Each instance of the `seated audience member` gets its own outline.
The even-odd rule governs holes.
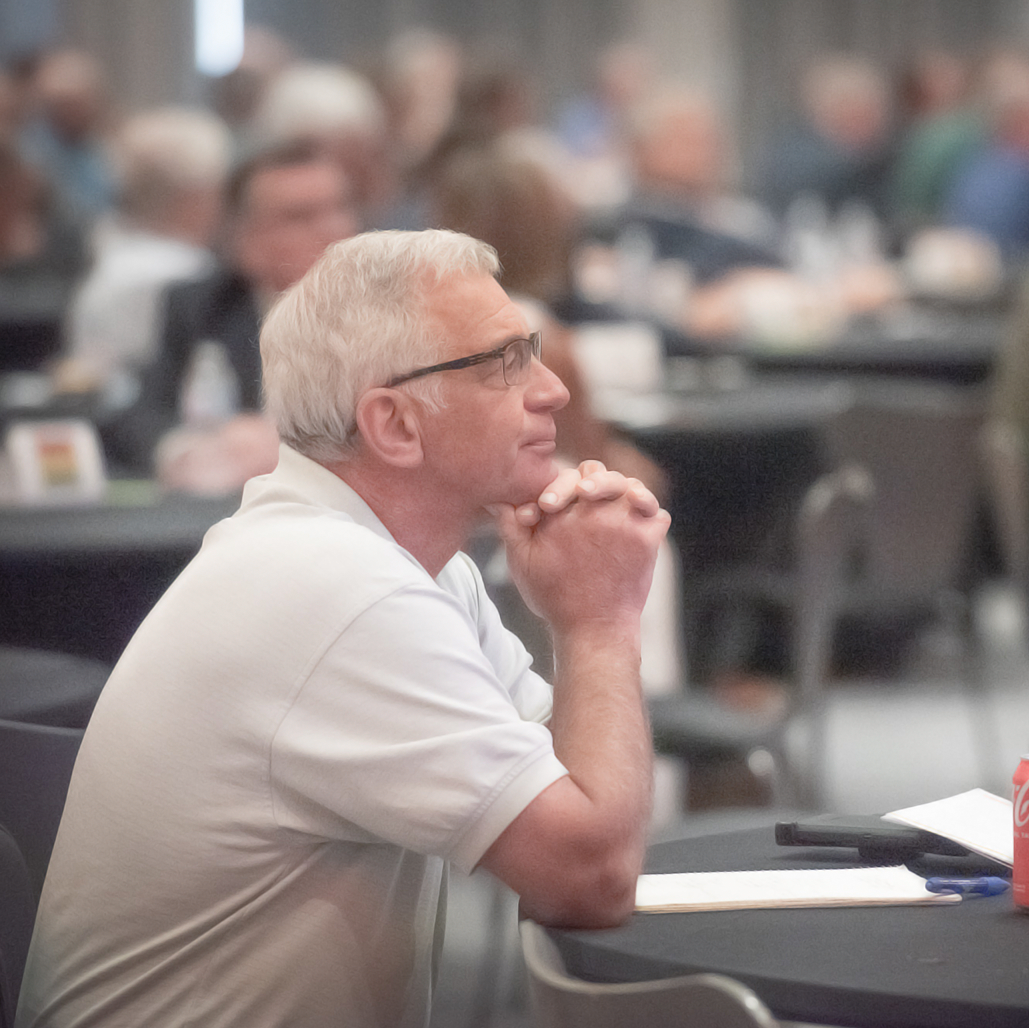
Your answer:
[[[882,219],[890,216],[889,175],[892,159],[892,99],[887,79],[874,65],[856,56],[834,55],[817,60],[807,70],[801,83],[799,121],[772,141],[759,166],[758,178],[761,197],[777,217],[782,216],[797,198],[813,195],[821,199],[834,215],[849,201],[863,202]]]
[[[983,101],[986,121],[986,138],[955,174],[943,206],[943,219],[947,224],[980,232],[994,242],[1007,260],[1022,260],[1029,251],[1029,62],[1020,56],[998,54],[985,76]]]
[[[40,370],[57,352],[60,342],[60,328],[73,288],[86,270],[88,259],[83,237],[75,220],[70,218],[38,170],[28,164],[11,141],[0,141],[0,323],[3,327],[3,345],[0,349],[0,370]]]
[[[781,274],[782,261],[775,250],[775,224],[756,203],[736,196],[729,186],[726,139],[709,101],[681,87],[667,86],[651,94],[634,112],[629,131],[634,195],[609,218],[596,222],[590,235],[613,248],[613,263],[619,277],[615,287],[616,302],[633,312],[647,314],[698,337],[728,335],[737,330],[738,292],[756,277]],[[656,274],[674,285],[673,272],[679,279],[678,287],[655,294]]]
[[[454,117],[463,61],[462,49],[455,39],[426,29],[414,29],[401,32],[390,39],[383,55],[380,83],[398,168],[402,175],[408,175],[424,161],[435,148]]]
[[[667,85],[652,94],[636,109],[630,124],[635,182],[635,194],[627,213],[685,225],[750,245],[757,249],[729,251],[726,258],[730,265],[770,263],[777,241],[777,226],[771,215],[755,201],[740,194],[731,184],[731,161],[728,134],[711,99],[685,86]],[[684,258],[694,265],[699,281],[716,276],[726,269],[716,261],[709,270],[701,249],[694,257],[687,252]]]
[[[348,184],[337,164],[315,148],[299,144],[259,153],[239,166],[229,180],[225,196],[224,263],[208,276],[171,287],[167,293],[159,354],[144,376],[143,392],[133,410],[107,433],[114,459],[121,457],[137,467],[156,462],[158,475],[171,487],[191,488],[195,474],[206,480],[205,465],[229,463],[221,489],[230,490],[274,460],[274,438],[268,424],[252,413],[215,429],[193,424],[162,442],[159,454],[154,452],[162,436],[178,424],[183,414],[184,394],[198,355],[214,353],[228,368],[241,411],[259,411],[261,370],[258,340],[260,318],[282,290],[300,278],[330,243],[353,234],[358,226]],[[217,488],[211,481],[204,488]]]
[[[635,41],[621,40],[602,50],[595,60],[592,88],[585,93],[572,97],[558,111],[555,128],[559,140],[567,149],[580,184],[577,196],[586,208],[600,210],[626,202],[630,188],[628,129],[631,111],[644,99],[653,84],[653,58],[648,49]]]
[[[230,133],[219,118],[199,110],[170,107],[143,112],[124,122],[114,140],[113,151],[119,175],[119,197],[116,219],[97,234],[97,255],[92,268],[73,300],[66,332],[66,353],[79,375],[103,385],[125,388],[156,355],[161,331],[161,302],[163,290],[171,283],[210,275],[216,269],[212,247],[221,215],[221,201],[230,158]]]
[[[24,155],[44,173],[73,217],[88,227],[113,206],[116,193],[116,182],[108,151],[109,109],[103,70],[96,60],[83,51],[65,48],[43,54],[32,76],[31,88],[36,110],[20,136]]]
[[[967,158],[981,146],[984,133],[983,118],[974,101],[971,70],[967,60],[947,51],[931,50],[917,55],[905,78],[903,94],[906,98],[907,123],[901,130],[891,176],[894,207],[901,231],[907,232],[936,224],[941,220],[944,203],[955,174]]]
[[[430,196],[435,186],[435,179],[454,155],[466,149],[500,143],[543,164],[560,179],[566,190],[575,195],[574,169],[569,160],[569,155],[554,133],[545,128],[538,119],[538,96],[535,84],[522,63],[503,47],[485,47],[474,50],[466,61],[458,87],[453,118],[434,149],[422,164],[409,187]]]
[[[185,1024],[286,1028],[348,1025],[411,1028],[427,1025],[445,918],[447,868],[488,870],[518,893],[525,914],[545,924],[597,928],[619,924],[632,912],[650,804],[652,747],[639,682],[640,613],[669,518],[648,490],[593,461],[557,473],[552,414],[568,400],[564,385],[543,365],[522,313],[497,284],[494,251],[464,235],[429,232],[364,234],[335,246],[271,309],[261,339],[267,406],[283,441],[276,470],[248,483],[238,514],[211,530],[201,551],[139,629],[104,689],[82,744],[39,909],[20,1000],[17,1027]],[[497,519],[518,587],[551,624],[559,657],[554,693],[531,669],[524,648],[502,625],[462,544],[488,511]]]
[[[263,148],[302,143],[318,147],[336,160],[350,183],[354,201],[362,212],[364,225],[379,227],[397,193],[396,175],[387,150],[387,119],[384,102],[368,77],[347,66],[325,62],[301,61],[290,64],[268,82],[251,124],[251,133],[255,144]]]

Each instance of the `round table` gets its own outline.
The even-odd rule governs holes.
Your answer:
[[[198,550],[205,532],[217,521],[232,514],[239,505],[239,496],[213,499],[145,493],[135,502],[121,502],[92,507],[0,508],[0,643],[53,650],[93,657],[113,664],[145,615]]]
[[[699,972],[722,972],[750,986],[780,1018],[863,1028],[1014,1028],[1029,1025],[1029,916],[1016,912],[1009,893],[998,897],[966,897],[959,905],[826,908],[637,914],[622,928],[608,931],[552,933],[571,974],[595,981],[636,981]],[[668,872],[857,866],[854,850],[778,847],[770,818],[768,827],[679,840],[651,847],[646,872]],[[923,858],[915,868],[925,874],[970,869],[955,858]]]

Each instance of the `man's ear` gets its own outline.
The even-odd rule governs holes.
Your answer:
[[[368,390],[359,400],[356,413],[356,421],[365,445],[383,462],[397,467],[414,468],[421,464],[424,456],[421,429],[413,397],[394,389],[380,387]]]

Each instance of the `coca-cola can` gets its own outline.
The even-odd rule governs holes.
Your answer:
[[[1013,778],[1013,855],[1012,892],[1015,905],[1029,911],[1029,755],[1023,755]]]

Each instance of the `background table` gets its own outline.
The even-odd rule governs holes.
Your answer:
[[[673,517],[671,533],[681,553],[686,577],[707,565],[745,559],[767,543],[769,535],[790,516],[804,490],[822,469],[819,429],[848,402],[847,384],[824,376],[779,375],[747,381],[736,388],[687,391],[607,399],[602,413],[615,427],[667,471],[669,483],[668,507]]]
[[[132,502],[114,503],[98,507],[0,508],[0,643],[53,649],[114,661],[149,610],[199,548],[206,529],[238,508],[238,496],[216,499],[147,493]]]
[[[571,974],[598,981],[631,981],[708,971],[725,973],[751,986],[779,1017],[825,1024],[871,1028],[1013,1028],[1029,1024],[1029,916],[1015,911],[1009,894],[996,897],[976,897],[941,907],[822,908],[635,915],[625,927],[607,932],[552,932]],[[681,840],[651,847],[646,866],[648,872],[708,871],[855,866],[854,850],[786,848],[775,845],[771,817],[768,827]],[[924,858],[917,870],[969,868],[953,858]]]
[[[988,378],[1001,344],[1005,327],[1005,316],[995,311],[950,312],[920,311],[893,320],[880,318],[857,319],[837,337],[825,342],[788,345],[743,338],[713,343],[689,338],[667,330],[662,334],[668,355],[705,356],[735,354],[754,371],[784,371],[844,374],[879,374],[939,380],[965,385],[980,384]]]

